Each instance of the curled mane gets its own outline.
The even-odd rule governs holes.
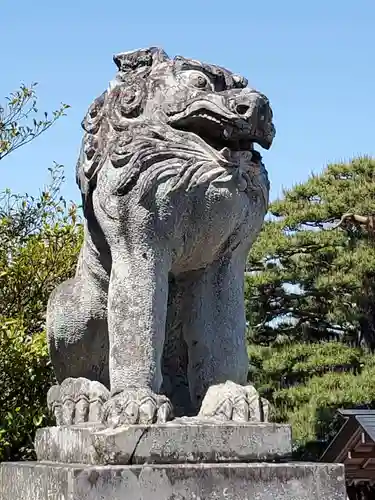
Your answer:
[[[146,81],[154,64],[169,59],[162,49],[152,47],[131,52],[118,54],[113,58],[118,70],[115,79],[110,84],[109,88],[93,101],[82,123],[84,134],[76,170],[76,180],[84,199],[96,185],[97,176],[103,165],[111,157],[111,151],[116,150],[117,156],[121,155],[121,151],[132,141],[132,122],[136,122],[142,113],[146,94]]]

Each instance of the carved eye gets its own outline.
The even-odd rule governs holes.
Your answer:
[[[214,91],[215,89],[214,84],[206,74],[201,71],[197,70],[186,70],[180,72],[177,78],[186,85],[193,87],[200,90],[207,90]]]
[[[190,83],[194,86],[200,89],[204,89],[210,87],[210,83],[205,75],[199,74],[193,74],[190,79]]]
[[[211,82],[207,76],[203,72],[195,70],[185,70],[178,75],[178,79],[186,85],[194,87],[201,90],[213,90],[213,86]]]

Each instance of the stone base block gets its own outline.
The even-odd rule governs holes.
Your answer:
[[[39,463],[5,463],[0,465],[0,500],[167,500],[318,500],[345,500],[346,496],[345,492],[344,469],[342,465],[313,463],[309,464],[190,464],[111,466],[95,466],[52,464],[44,464]]]
[[[37,430],[35,445],[38,460],[68,463],[78,463],[108,465],[123,465],[148,464],[201,463],[278,461],[290,459],[292,450],[290,426],[286,425],[266,423],[239,423],[233,422],[217,423],[203,422],[190,419],[185,420],[168,422],[170,423],[145,426],[139,425],[131,425],[113,429],[105,429],[89,426],[54,427]]]

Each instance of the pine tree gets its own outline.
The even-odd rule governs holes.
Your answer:
[[[305,182],[285,191],[283,198],[271,204],[270,209],[271,220],[267,221],[259,238],[255,243],[249,257],[246,298],[248,318],[253,340],[267,345],[283,338],[315,341],[337,339],[359,345],[375,348],[374,310],[371,305],[374,292],[375,254],[374,238],[368,227],[348,221],[335,228],[335,224],[346,213],[369,215],[375,213],[375,160],[365,157],[346,164],[330,164],[321,175],[313,175]]]
[[[274,421],[292,423],[296,455],[305,459],[316,459],[337,429],[336,409],[342,407],[375,407],[375,356],[371,353],[375,346],[375,241],[373,227],[373,215],[375,211],[375,159],[361,157],[347,163],[329,165],[320,175],[311,175],[307,181],[284,191],[282,199],[272,202],[269,211],[269,217],[249,256],[245,295],[247,307],[250,366],[249,377],[272,403]]]

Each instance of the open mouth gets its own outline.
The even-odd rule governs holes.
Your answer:
[[[170,125],[177,130],[180,130],[196,134],[212,147],[218,151],[228,148],[233,151],[252,151],[252,161],[256,163],[260,162],[262,158],[261,154],[254,148],[254,144],[258,144],[262,146],[261,139],[257,138],[256,134],[252,134],[251,126],[248,122],[240,118],[230,116],[230,118],[214,111],[202,108],[171,120]]]

